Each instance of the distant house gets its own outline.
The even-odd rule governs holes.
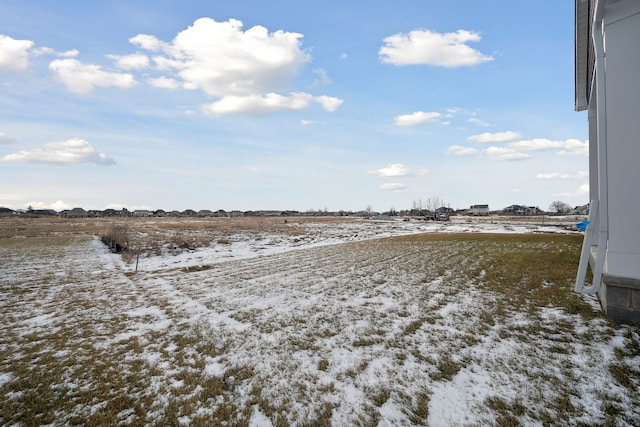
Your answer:
[[[88,213],[83,208],[77,207],[67,211],[63,211],[63,217],[68,218],[86,218],[88,217]]]
[[[97,210],[90,210],[87,212],[89,217],[100,217],[103,215],[103,211]]]
[[[191,209],[185,209],[181,214],[181,216],[188,217],[193,217],[197,216],[197,212]]]
[[[17,213],[16,212],[8,208],[0,207],[0,217],[4,217],[13,216]]]
[[[535,206],[516,205],[512,205],[503,209],[503,214],[505,215],[522,216],[526,216],[539,215],[542,213],[540,209]]]
[[[455,215],[455,209],[448,207],[443,206],[438,208],[437,208],[435,212],[438,213],[444,213],[450,216],[453,215]]]
[[[27,211],[27,214],[34,216],[56,216],[58,215],[57,211],[50,209],[34,209]]]
[[[204,210],[200,210],[197,215],[199,217],[212,217],[214,216],[214,212],[213,211],[206,209],[202,209]]]
[[[147,210],[134,210],[132,216],[137,217],[149,217],[153,216],[153,213],[151,211]]]
[[[178,210],[174,210],[172,211],[167,213],[167,216],[172,217],[178,217],[182,216],[181,212],[177,211]]]
[[[106,217],[110,217],[119,216],[120,214],[120,212],[114,209],[104,209],[106,210],[102,211],[102,216]]]
[[[581,206],[577,206],[568,213],[571,215],[588,215],[589,213],[589,204],[586,204]]]
[[[158,217],[166,217],[167,215],[167,214],[164,210],[160,209],[157,210],[153,212],[153,216]]]
[[[488,216],[490,212],[489,210],[489,206],[486,204],[482,204],[480,205],[473,205],[470,207],[470,211],[471,215],[476,216]]]

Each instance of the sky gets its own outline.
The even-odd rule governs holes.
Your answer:
[[[516,203],[546,209],[557,199],[574,206],[588,203],[588,133],[586,112],[574,112],[573,2],[552,0],[529,2],[501,0],[471,1],[389,0],[301,2],[284,0],[184,1],[155,0],[55,1],[20,0],[0,2],[0,206],[16,209],[84,209],[249,210],[403,210],[437,199],[455,210],[485,203],[494,211]]]

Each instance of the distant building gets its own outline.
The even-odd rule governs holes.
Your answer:
[[[470,207],[470,211],[471,215],[476,216],[488,216],[490,212],[489,210],[489,206],[487,204],[483,204],[481,205],[473,205]]]
[[[27,211],[27,214],[33,216],[57,216],[58,212],[54,210],[50,209],[32,209]]]
[[[17,215],[16,214],[16,212],[8,208],[0,207],[0,217],[4,217]]]
[[[151,211],[147,210],[134,210],[132,214],[132,216],[137,217],[149,217],[153,216],[153,213]]]
[[[528,216],[539,215],[542,213],[540,209],[534,206],[516,205],[512,205],[503,209],[503,215],[524,216]]]
[[[63,217],[70,218],[86,218],[88,217],[88,213],[83,208],[77,207],[67,211],[64,211],[61,213]]]
[[[589,204],[585,204],[587,205],[577,206],[568,213],[571,215],[588,215],[589,213]]]

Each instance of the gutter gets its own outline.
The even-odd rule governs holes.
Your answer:
[[[587,294],[596,294],[601,287],[609,233],[608,222],[608,187],[607,154],[606,104],[604,34],[604,24],[603,20],[605,0],[596,0],[591,33],[595,54],[595,79],[596,95],[597,108],[596,108],[598,167],[598,199],[591,201],[589,223],[586,229],[576,281],[575,292]],[[594,229],[597,225],[598,241],[593,270],[593,281],[590,287],[585,286],[586,273],[591,253],[591,244],[593,240]]]

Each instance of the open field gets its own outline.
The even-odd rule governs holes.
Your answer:
[[[514,222],[493,219],[439,223],[316,218],[253,218],[249,219],[133,220],[116,224],[125,227],[141,256],[136,274],[135,260],[111,254],[97,237],[114,225],[108,220],[0,220],[0,425],[7,425],[373,425],[640,425],[640,329],[604,319],[595,298],[572,293],[582,236],[565,229],[573,220]]]

